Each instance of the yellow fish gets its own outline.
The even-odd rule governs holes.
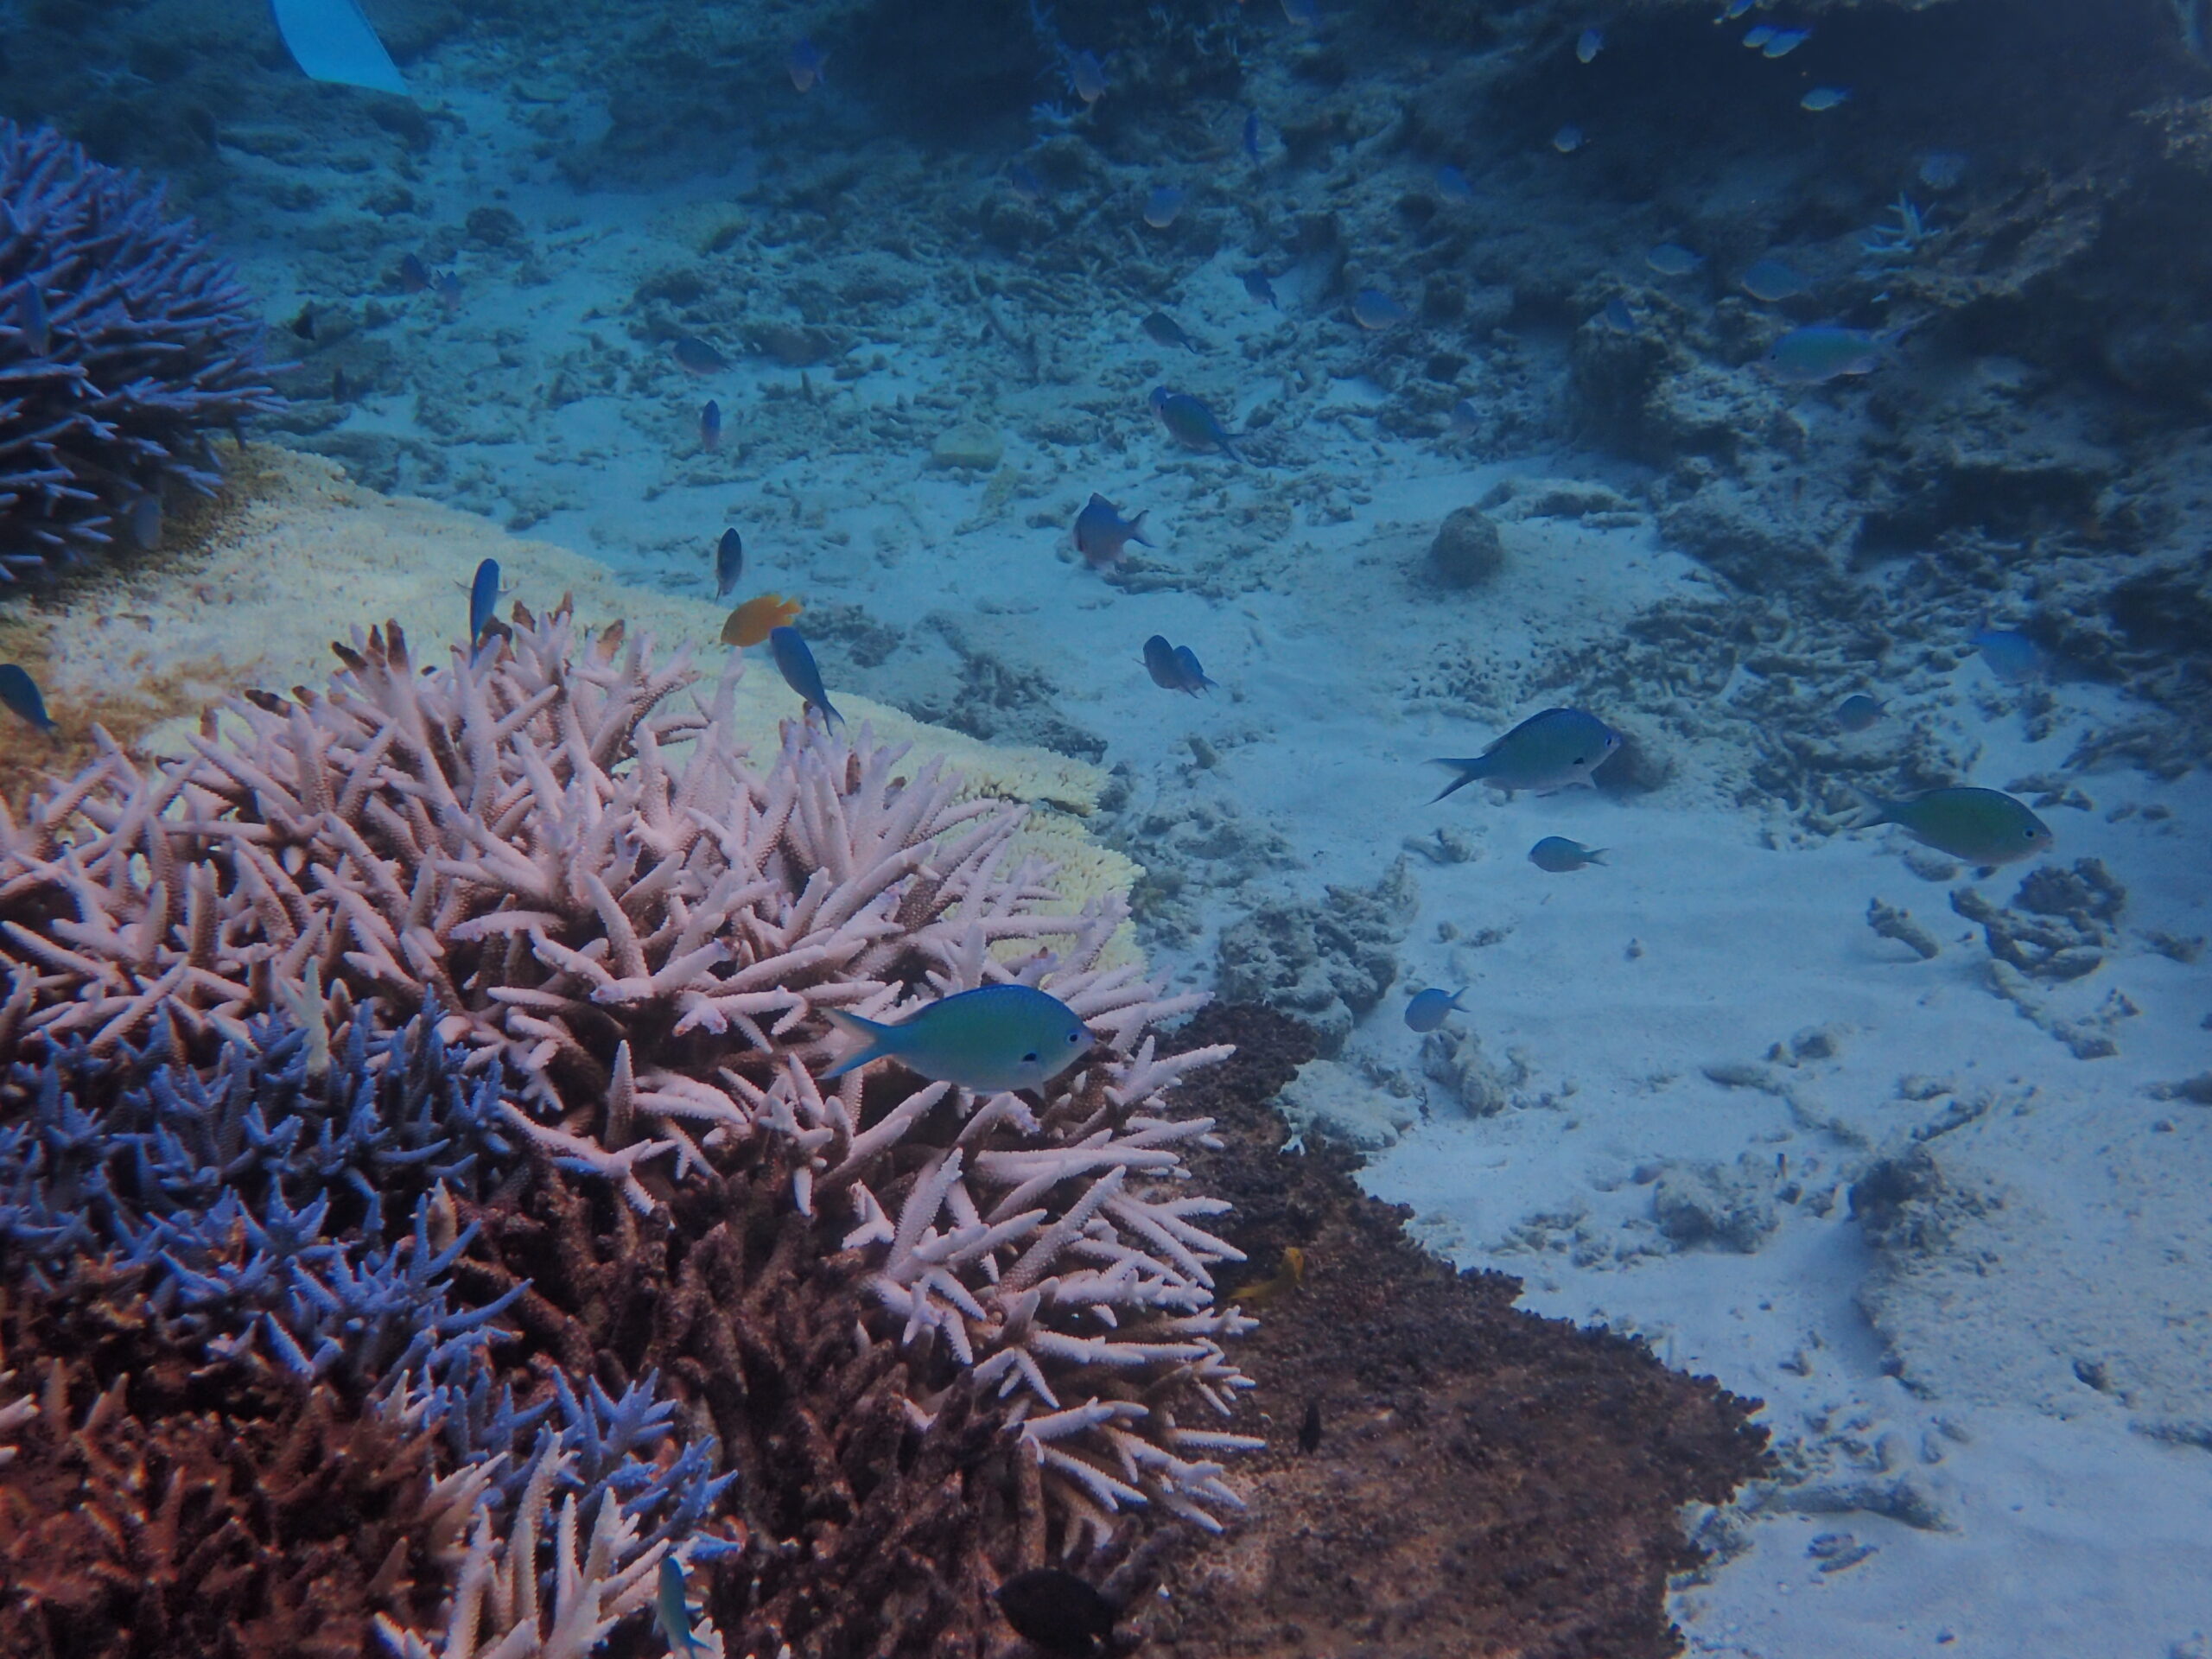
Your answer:
[[[785,600],[780,594],[770,593],[749,600],[733,611],[724,625],[721,635],[722,644],[747,648],[764,642],[773,629],[788,625],[804,611],[799,601]]]

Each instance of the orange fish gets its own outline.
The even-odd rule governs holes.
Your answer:
[[[763,643],[773,629],[788,625],[804,610],[799,601],[785,600],[780,594],[770,593],[749,600],[733,611],[724,625],[721,635],[722,644],[746,648]]]

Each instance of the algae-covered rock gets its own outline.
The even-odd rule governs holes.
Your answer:
[[[1406,859],[1401,856],[1372,889],[1331,887],[1320,903],[1272,902],[1224,932],[1219,947],[1220,990],[1224,1000],[1265,1002],[1314,1027],[1325,1057],[1339,1053],[1357,1020],[1376,1007],[1397,976],[1396,949],[1405,937],[1417,899],[1417,887]]]
[[[979,425],[963,423],[942,434],[933,442],[929,461],[933,467],[960,470],[988,471],[997,467],[1004,453],[1003,439],[994,430]]]
[[[1455,588],[1471,588],[1492,580],[1504,565],[1503,540],[1494,521],[1478,509],[1470,506],[1453,510],[1442,522],[1430,547],[1429,558],[1433,569],[1445,584]]]

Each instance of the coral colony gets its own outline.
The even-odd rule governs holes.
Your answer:
[[[251,299],[187,222],[168,218],[162,193],[130,174],[99,164],[48,127],[29,131],[0,119],[0,580],[13,581],[127,537],[154,540],[164,498],[174,489],[210,493],[219,474],[209,437],[281,406],[262,358],[263,327]]]
[[[665,1559],[679,1561],[706,1652],[919,1652],[1003,1636],[991,1593],[1022,1569],[1107,1546],[1131,1510],[1212,1526],[1235,1501],[1218,1459],[1253,1444],[1222,1425],[1243,1379],[1221,1345],[1249,1322],[1214,1305],[1212,1268],[1237,1256],[1204,1225],[1226,1205],[1185,1190],[1182,1149],[1209,1143],[1210,1120],[1178,1120],[1160,1096],[1221,1047],[1160,1058],[1148,1027],[1196,1004],[1097,963],[1122,906],[1048,916],[1049,871],[1012,852],[1022,811],[813,721],[786,724],[779,752],[751,762],[728,735],[738,658],[713,688],[615,627],[585,633],[564,606],[425,672],[395,626],[356,636],[327,692],[255,693],[205,720],[189,759],[142,766],[114,746],[0,827],[0,1288],[1,1649],[61,1654],[356,1653],[377,1646],[404,1657],[588,1654],[624,1618],[648,1619]],[[944,995],[1003,982],[1045,988],[1080,1014],[1099,1046],[1037,1097],[977,1094],[881,1064],[817,1083],[849,1046],[825,1011],[898,1020]]]

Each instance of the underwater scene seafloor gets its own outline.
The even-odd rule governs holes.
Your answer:
[[[2212,10],[2201,0],[8,0],[0,58],[0,1659],[2212,1659]]]

